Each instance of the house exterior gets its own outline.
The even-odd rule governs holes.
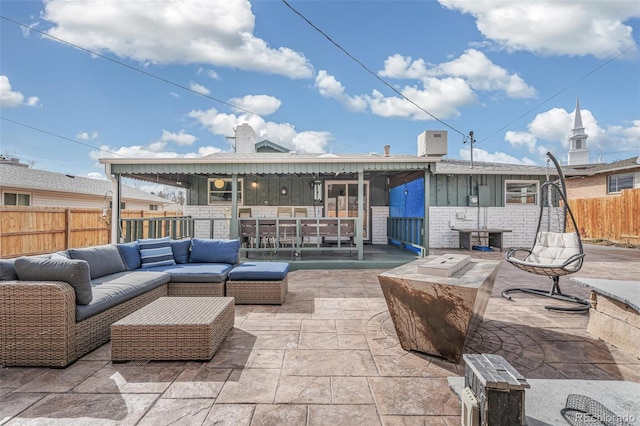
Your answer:
[[[550,170],[544,167],[483,163],[475,163],[473,167],[467,161],[443,159],[447,151],[446,131],[426,131],[418,137],[417,155],[392,155],[390,146],[385,146],[383,153],[355,154],[305,154],[289,151],[269,141],[256,142],[253,131],[247,124],[236,128],[235,153],[218,153],[198,159],[133,159],[109,158],[99,160],[105,164],[107,175],[114,177],[116,184],[123,177],[173,184],[188,190],[184,214],[203,221],[201,230],[196,224],[196,235],[212,235],[206,218],[226,218],[226,226],[221,231],[223,236],[238,237],[239,210],[249,210],[251,218],[276,218],[280,207],[298,208],[309,218],[353,218],[358,220],[357,244],[387,244],[401,238],[389,228],[390,218],[404,220],[407,226],[418,227],[409,243],[422,248],[459,248],[459,235],[452,228],[500,227],[512,231],[505,235],[505,246],[529,246],[534,238],[537,221],[540,184],[546,180]]]
[[[102,208],[107,209],[111,207],[112,193],[112,183],[108,181],[75,176],[34,169],[16,161],[7,160],[0,162],[0,204],[6,206],[58,207],[69,208]],[[156,210],[163,211],[168,206],[175,203],[168,200],[122,184],[121,208],[137,210]]]
[[[640,188],[640,157],[634,157],[606,164],[590,164],[579,166],[568,166],[563,168],[564,173],[573,176],[566,179],[567,193],[569,199],[593,198],[615,196],[619,195],[622,190],[629,189]]]

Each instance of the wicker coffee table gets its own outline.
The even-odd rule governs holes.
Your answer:
[[[235,305],[233,297],[161,297],[111,325],[111,361],[148,360],[210,360],[230,332],[234,324]]]

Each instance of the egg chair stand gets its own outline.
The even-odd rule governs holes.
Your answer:
[[[545,290],[533,288],[510,288],[502,291],[502,296],[512,301],[510,293],[517,292],[546,297],[576,305],[556,306],[545,306],[546,310],[579,313],[588,311],[590,305],[589,301],[576,296],[564,294],[561,290],[559,284],[560,277],[579,271],[583,264],[584,254],[583,248],[577,225],[568,204],[565,189],[564,177],[557,161],[551,153],[547,153],[548,160],[553,162],[559,177],[559,182],[551,182],[547,173],[547,181],[541,185],[541,196],[538,223],[535,240],[531,249],[515,248],[508,250],[506,254],[506,261],[524,271],[538,275],[546,276],[553,281],[549,290]],[[566,232],[568,222],[572,225],[572,232]]]

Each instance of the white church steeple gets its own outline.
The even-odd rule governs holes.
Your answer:
[[[572,165],[589,164],[589,151],[586,143],[588,136],[584,131],[580,109],[579,98],[577,98],[575,111],[574,124],[571,135],[569,139],[570,145],[568,156],[568,164]]]

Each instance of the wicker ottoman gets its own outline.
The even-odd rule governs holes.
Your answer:
[[[235,311],[233,298],[227,297],[161,297],[111,325],[111,361],[144,360],[209,360],[233,328]]]
[[[289,263],[283,262],[245,262],[235,267],[229,272],[226,284],[226,293],[227,297],[235,297],[235,304],[282,304],[286,296],[288,289],[287,275],[289,270]]]

